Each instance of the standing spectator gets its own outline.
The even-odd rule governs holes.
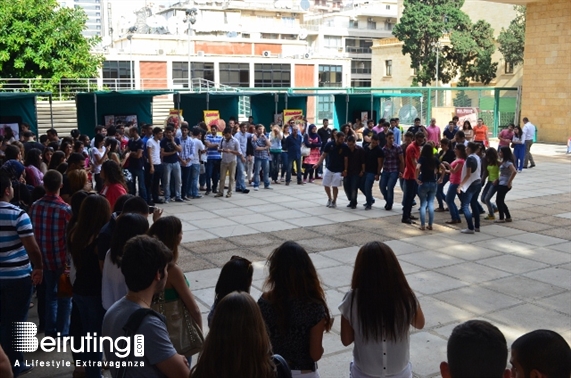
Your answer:
[[[310,149],[310,154],[303,159],[304,171],[304,183],[307,183],[308,177],[311,184],[314,180],[314,171],[313,166],[319,161],[322,142],[317,132],[317,128],[314,124],[310,124],[308,128],[308,133],[304,137],[304,145]]]
[[[503,223],[505,215],[505,222],[511,222],[512,220],[509,210],[505,202],[505,198],[507,194],[511,189],[513,180],[516,176],[517,172],[513,163],[514,159],[513,155],[509,147],[502,147],[500,150],[499,155],[502,160],[502,163],[499,168],[499,177],[496,182],[497,194],[497,203],[499,214],[499,218],[498,223]]]
[[[250,192],[246,187],[245,183],[246,167],[246,160],[237,159],[236,178],[236,192],[241,192],[246,194]],[[243,158],[247,158],[248,140],[252,135],[246,132],[247,128],[247,122],[242,122],[239,126],[239,131],[233,137],[239,142],[240,148],[240,152]]]
[[[147,147],[147,142],[153,138],[153,130],[152,125],[142,123],[141,127],[141,131],[142,135],[141,139],[143,143],[143,162],[145,177],[145,188],[147,195],[145,199],[150,206],[153,201],[152,194],[152,178],[153,176],[151,172]]]
[[[453,119],[452,121],[450,121],[448,125],[443,132],[443,136],[449,140],[449,141],[453,141],[455,137],[455,134],[460,130]]]
[[[108,201],[112,210],[118,198],[127,193],[127,186],[122,172],[119,165],[115,161],[109,160],[102,164],[101,175],[104,181],[104,184],[100,194],[105,197]]]
[[[219,190],[215,197],[222,197],[224,194],[225,181],[227,176],[229,179],[229,183],[226,198],[230,198],[232,195],[232,189],[234,186],[234,178],[237,164],[236,161],[238,159],[245,163],[245,158],[241,155],[239,142],[232,136],[232,129],[228,127],[224,129],[222,142],[221,140],[219,151],[222,153],[221,166],[221,175],[219,187]]]
[[[341,341],[346,347],[354,342],[353,359],[350,366],[351,377],[376,377],[381,376],[412,377],[412,367],[409,361],[410,338],[409,333],[410,325],[421,330],[426,322],[421,307],[413,291],[410,287],[394,253],[386,244],[378,242],[369,242],[361,248],[356,258],[351,284],[351,289],[344,297],[339,307],[341,314]]]
[[[42,161],[40,170],[45,174],[47,171],[50,164],[50,162],[51,158],[54,153],[54,149],[51,147],[45,147],[42,153]]]
[[[371,140],[372,136],[377,134],[374,130],[374,121],[370,119],[367,123],[367,127],[363,129],[362,134],[363,144],[362,142],[362,147],[365,148],[371,143]],[[349,137],[347,137],[348,141]]]
[[[24,163],[26,172],[26,183],[31,186],[34,187],[42,185],[44,173],[41,170],[41,150],[33,148],[27,152]]]
[[[360,184],[361,190],[366,197],[365,210],[371,210],[372,205],[375,201],[372,194],[372,189],[375,181],[379,181],[380,177],[380,173],[382,168],[384,155],[383,151],[379,145],[379,139],[378,134],[372,137],[371,142],[367,148],[364,148],[365,171]]]
[[[256,135],[252,136],[251,142],[254,149],[254,173],[253,184],[255,192],[259,189],[260,179],[260,169],[264,170],[263,171],[264,189],[274,189],[270,187],[269,170],[269,156],[270,142],[264,133],[264,127],[261,123],[256,126]],[[301,167],[297,169],[301,170]]]
[[[276,126],[272,126],[270,137],[270,146],[271,162],[270,166],[272,183],[279,184],[280,182],[278,181],[279,171],[281,164],[282,146],[282,142],[283,136],[279,126],[275,125]]]
[[[316,362],[321,359],[324,351],[322,343],[323,333],[330,330],[332,325],[332,320],[318,276],[314,265],[306,251],[297,243],[290,241],[286,241],[271,253],[268,259],[269,273],[264,286],[270,290],[263,293],[258,301],[261,312],[269,332],[273,352],[281,355],[289,363],[291,370],[301,370],[295,377],[319,378]]]
[[[163,174],[163,189],[165,193],[165,203],[169,202],[171,198],[171,180],[174,176],[174,184],[175,194],[174,192],[175,202],[182,202],[181,195],[181,169],[178,155],[182,150],[180,139],[174,136],[174,127],[170,126],[166,126],[164,133],[164,138],[160,141],[161,152],[161,156],[163,164],[164,173]]]
[[[396,118],[392,118],[389,124],[389,129],[388,127],[387,132],[380,136],[379,142],[379,146],[382,148],[386,144],[386,140],[383,141],[383,138],[387,139],[386,138],[386,133],[393,132],[394,136],[394,143],[395,143],[400,146],[401,144],[401,135],[402,133],[400,129],[397,124],[397,120]],[[383,143],[382,147],[381,143]]]
[[[321,156],[316,166],[318,166],[326,160],[326,167],[323,178],[322,184],[327,195],[328,199],[326,206],[332,208],[336,208],[336,202],[338,194],[338,189],[342,184],[344,175],[346,175],[345,166],[345,159],[348,149],[347,145],[344,143],[345,139],[345,134],[342,132],[338,132],[335,136],[335,140],[327,143]]]
[[[186,194],[187,198],[197,199],[202,197],[198,190],[201,164],[203,164],[201,160],[206,152],[206,148],[202,142],[200,138],[200,130],[194,127],[192,131],[193,143],[193,153],[191,157],[191,168],[190,181],[188,191]]]
[[[512,147],[514,148],[515,164],[517,172],[521,172],[524,166],[524,162],[526,154],[526,148],[525,143],[523,137],[523,133],[520,127],[516,126],[514,129],[514,133],[512,139]]]
[[[24,368],[23,352],[14,351],[13,344],[14,322],[24,322],[27,318],[32,292],[32,285],[38,285],[42,282],[43,274],[43,259],[38,245],[35,239],[32,224],[28,215],[20,208],[11,204],[14,194],[14,188],[8,175],[0,174],[0,246],[1,250],[0,254],[3,264],[0,268],[0,339],[1,345],[9,359],[14,376],[18,376]]]
[[[194,153],[194,139],[190,135],[190,130],[188,124],[184,123],[181,127],[181,151],[179,155],[179,158],[181,170],[182,185],[181,192],[181,200],[188,200],[190,190],[191,180],[192,160]]]
[[[355,210],[357,206],[357,199],[359,184],[365,172],[365,153],[362,147],[356,145],[356,141],[354,137],[347,137],[347,149],[344,160],[344,172],[343,185],[345,193],[349,201],[348,207]],[[372,142],[372,138],[377,134],[373,134],[370,139],[371,142],[367,144],[367,149]]]
[[[434,156],[433,146],[428,143],[423,146],[419,157],[417,161],[415,174],[418,187],[418,195],[420,199],[420,222],[421,220],[420,230],[425,230],[425,228],[432,231],[432,227],[434,218],[434,200],[436,195],[437,185],[437,179],[440,163],[439,159]],[[426,211],[428,206],[429,217],[428,226],[425,226]]]
[[[207,148],[206,176],[206,196],[212,192],[217,192],[218,183],[220,175],[221,155],[219,151],[220,144],[222,140],[222,137],[217,135],[217,125],[211,125],[211,133],[205,136],[205,144]]]
[[[153,130],[153,137],[147,141],[147,151],[149,162],[149,171],[152,177],[152,185],[150,197],[152,197],[151,206],[154,206],[155,203],[164,203],[164,200],[159,199],[160,189],[159,183],[163,176],[164,171],[161,159],[161,141],[163,137],[163,130],[159,127],[155,127]]]
[[[467,120],[465,120],[462,127],[462,131],[464,132],[465,139],[469,142],[473,141],[474,137],[474,131],[472,128],[471,123]]]
[[[429,126],[426,128],[427,134],[427,140],[432,142],[434,147],[438,148],[440,143],[441,137],[441,131],[440,127],[436,125],[436,120],[435,118],[431,118]]]
[[[511,122],[507,127],[500,131],[498,135],[499,143],[498,149],[503,146],[507,146],[509,147],[513,137],[515,125]]]
[[[449,210],[444,207],[445,198],[444,191],[444,186],[448,183],[449,179],[449,174],[443,171],[438,178],[436,198],[438,203],[438,208],[434,211],[439,212],[443,212]],[[438,154],[438,158],[441,163],[446,162],[450,164],[454,161],[455,157],[454,151],[450,148],[451,144],[450,140],[443,138],[440,143],[441,149]]]
[[[416,135],[419,131],[423,133],[425,136],[425,138],[428,134],[428,133],[425,126],[423,125],[421,125],[421,121],[420,118],[415,118],[413,126],[409,127],[407,131],[407,132],[411,132],[412,134],[416,136]]]
[[[455,202],[455,199],[458,194],[457,189],[461,182],[462,169],[467,156],[464,144],[456,144],[454,150],[456,159],[451,164],[444,160],[442,163],[447,170],[446,172],[450,175],[448,190],[445,199],[448,206],[451,217],[451,221],[446,221],[447,224],[452,224],[461,223],[459,212]]]
[[[281,166],[281,175],[280,182],[284,182],[285,180],[286,173],[288,169],[289,165],[288,150],[287,143],[287,139],[291,133],[290,132],[289,125],[285,124],[282,128],[282,143]]]
[[[461,183],[456,191],[461,194],[462,210],[467,222],[467,228],[460,231],[465,234],[473,234],[480,231],[480,213],[479,209],[478,196],[482,188],[481,179],[481,161],[477,154],[479,148],[477,144],[473,142],[469,142],[466,151],[468,156],[462,169]],[[471,207],[472,212],[469,211]]]
[[[482,118],[478,118],[477,125],[473,128],[474,134],[474,142],[479,144],[485,147],[489,147],[488,128],[484,123]]]
[[[514,341],[511,347],[511,355],[510,362],[512,366],[512,378],[539,377],[553,378],[558,377],[567,377],[571,376],[571,349],[569,345],[562,336],[553,331],[541,329],[527,333]]]
[[[63,174],[63,182],[62,187],[59,193],[61,197],[66,203],[70,203],[71,197],[74,193],[74,190],[79,190],[78,186],[76,185],[72,188],[71,183],[69,180],[69,174],[74,171],[85,171],[85,158],[83,154],[77,153],[72,153],[69,158],[67,164],[67,168]],[[91,181],[87,186],[91,191]],[[78,184],[77,181],[75,184]]]
[[[128,155],[128,169],[132,176],[130,194],[135,195],[137,194],[137,181],[138,183],[139,196],[148,201],[145,182],[144,157],[143,158],[144,143],[139,134],[137,127],[130,127],[129,132],[130,138],[127,143]]]
[[[30,214],[34,227],[34,235],[42,253],[44,270],[45,290],[45,318],[45,335],[52,337],[69,335],[69,325],[71,310],[71,298],[58,297],[58,289],[60,277],[66,267],[66,240],[65,235],[68,223],[72,215],[70,206],[61,199],[59,192],[62,185],[62,176],[58,171],[49,170],[44,177],[44,186],[46,194],[32,205]]]
[[[108,156],[107,157],[108,151],[104,145],[105,139],[102,133],[95,135],[93,141],[94,145],[91,151],[91,156],[90,160],[92,161],[93,167],[92,171],[94,175],[95,183],[95,190],[100,191],[103,186],[103,181],[100,176],[101,170],[101,165],[107,160]],[[50,167],[54,165],[50,163]],[[52,160],[54,160],[53,157],[52,155]]]
[[[536,126],[531,123],[527,117],[523,117],[524,126],[522,132],[522,138],[525,144],[525,149],[526,151],[523,168],[531,168],[535,167],[535,163],[532,155],[530,151],[533,144],[536,132]],[[532,163],[528,167],[528,162]]]
[[[404,183],[403,213],[401,223],[413,224],[414,218],[411,213],[414,200],[418,190],[418,185],[416,179],[416,168],[418,160],[420,156],[421,147],[425,142],[425,135],[421,130],[415,134],[415,141],[411,143],[408,146],[406,150],[405,163],[405,167],[403,175]]]
[[[322,144],[320,149],[320,153],[322,153],[325,145],[329,140],[331,138],[331,134],[332,130],[329,127],[329,120],[324,118],[322,122],[322,127],[318,129],[318,134],[320,138]],[[323,165],[322,165],[317,168],[317,178],[320,179],[323,173]]]
[[[301,152],[301,145],[303,142],[303,137],[299,133],[299,126],[295,124],[292,128],[292,134],[286,137],[285,148],[287,152],[287,159],[288,163],[286,171],[286,185],[290,185],[292,171],[294,162],[296,164],[297,184],[302,185],[303,184],[302,180],[301,163],[302,159]]]
[[[385,210],[391,210],[394,202],[394,190],[397,180],[404,170],[404,164],[403,151],[400,145],[396,144],[394,140],[394,134],[389,131],[386,136],[386,145],[382,148],[383,156],[382,172],[379,186],[385,201]]]

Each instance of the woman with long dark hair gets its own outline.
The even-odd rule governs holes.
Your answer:
[[[420,230],[432,230],[432,227],[434,219],[434,200],[436,195],[437,185],[437,177],[440,165],[440,161],[434,154],[434,148],[430,143],[426,143],[422,148],[416,167],[416,172],[418,187],[418,195],[421,201],[420,208],[420,219],[421,223]],[[426,222],[426,214],[427,206],[429,215],[428,226],[425,226]]]
[[[319,161],[320,155],[320,149],[322,145],[321,137],[317,133],[317,128],[314,124],[310,124],[308,128],[308,133],[304,136],[304,140],[303,142],[306,147],[310,148],[310,154],[303,159],[304,171],[304,182],[308,182],[308,175],[310,184],[314,181],[314,171],[313,166]]]
[[[510,148],[506,146],[500,148],[499,156],[502,160],[502,164],[500,166],[500,174],[497,183],[497,196],[496,200],[499,213],[499,220],[494,221],[498,223],[513,222],[508,208],[505,202],[505,197],[512,187],[512,183],[517,173],[514,163],[514,157]]]
[[[519,126],[515,126],[512,141],[512,147],[514,148],[513,152],[514,158],[514,163],[516,167],[517,172],[522,172],[524,162],[526,153],[526,148],[522,130]]]
[[[479,145],[473,142],[469,142],[466,149],[467,157],[463,166],[461,176],[461,182],[457,189],[457,193],[461,195],[462,211],[467,223],[467,228],[461,230],[461,233],[468,234],[472,234],[480,231],[480,205],[478,201],[478,196],[482,188],[481,179],[481,161],[478,155]],[[472,212],[469,211],[471,207]]]
[[[67,236],[67,244],[76,273],[73,285],[73,302],[77,307],[81,320],[82,336],[97,334],[100,335],[104,313],[101,297],[101,291],[102,277],[97,254],[97,237],[101,229],[110,219],[111,211],[108,201],[100,195],[89,195],[82,201],[77,221]],[[96,365],[85,367],[87,378],[101,378],[101,368]],[[84,352],[80,360],[87,361],[101,361],[102,357],[101,351],[95,352]]]
[[[116,202],[119,197],[127,193],[127,186],[120,166],[114,160],[108,160],[102,164],[100,176],[103,181],[103,186],[100,192],[109,202],[111,208],[113,209]]]
[[[500,166],[497,149],[490,147],[485,151],[485,155],[483,159],[483,165],[486,169],[483,169],[482,181],[488,180],[482,191],[481,197],[481,201],[485,203],[488,209],[488,216],[483,219],[489,220],[495,220],[494,211],[495,206],[491,201],[497,189],[496,182],[499,176],[499,166]]]
[[[269,331],[274,353],[279,354],[284,357],[292,370],[292,376],[302,376],[308,378],[314,378],[319,377],[316,363],[323,355],[323,348],[322,343],[323,333],[330,330],[332,325],[332,320],[316,270],[307,252],[298,243],[291,241],[286,241],[272,252],[268,258],[269,273],[264,286],[266,290],[258,301],[262,314]]]
[[[473,141],[474,135],[474,131],[472,127],[470,122],[467,119],[463,124],[462,131],[464,132],[465,138],[468,142],[469,142]]]
[[[39,149],[33,148],[28,151],[26,155],[24,163],[26,167],[26,183],[34,187],[39,186],[43,184],[43,178],[44,174],[41,170],[41,162],[42,164],[41,152]]]
[[[50,164],[51,159],[54,153],[54,151],[52,147],[45,147],[42,153],[42,160],[41,164],[40,169],[44,174],[46,173]]]
[[[215,288],[215,299],[207,318],[209,327],[210,327],[217,305],[225,296],[234,291],[249,293],[252,282],[253,274],[253,267],[252,262],[244,258],[237,256],[232,256],[232,258],[223,266]]]
[[[52,169],[57,170],[58,166],[63,163],[65,162],[65,153],[62,151],[57,150],[59,151],[55,151],[52,155],[48,166],[48,170]]]
[[[341,313],[341,341],[346,347],[354,342],[353,361],[350,368],[351,376],[364,378],[386,376],[404,378],[412,378],[412,367],[409,361],[409,351],[410,341],[409,336],[410,326],[420,329],[424,328],[425,320],[421,307],[413,291],[410,287],[395,255],[390,247],[380,242],[369,242],[362,247],[357,255],[350,289],[339,306]]]
[[[451,220],[444,223],[448,224],[454,224],[461,223],[461,221],[458,208],[455,202],[456,195],[458,197],[457,189],[461,181],[461,176],[462,170],[465,160],[467,157],[465,147],[463,144],[456,144],[454,150],[456,158],[452,163],[443,162],[444,167],[446,168],[446,172],[450,174],[449,185],[445,200],[448,206],[451,217]]]
[[[104,145],[104,141],[105,137],[101,134],[97,134],[94,138],[94,145],[90,152],[90,159],[93,165],[92,174],[93,172],[96,185],[96,191],[101,191],[103,187],[103,180],[100,176],[102,164],[108,159],[108,151]]]
[[[245,292],[233,292],[224,297],[219,303],[212,321],[212,325],[203,345],[203,350],[199,357],[196,365],[191,371],[191,378],[233,378],[237,377],[260,378],[277,378],[276,366],[271,360],[272,348],[260,310],[249,294]]]

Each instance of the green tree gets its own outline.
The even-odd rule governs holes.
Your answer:
[[[56,0],[0,0],[0,77],[9,78],[50,78],[52,83],[56,83],[62,78],[85,78],[96,77],[98,69],[104,60],[103,56],[90,53],[91,49],[100,42],[100,37],[85,38],[82,34],[87,18],[84,10],[60,7]]]
[[[498,50],[502,53],[506,62],[515,65],[523,63],[524,57],[525,32],[526,24],[526,10],[525,6],[513,6],[517,13],[516,17],[510,22],[509,28],[505,29],[503,27],[497,39],[499,44]]]

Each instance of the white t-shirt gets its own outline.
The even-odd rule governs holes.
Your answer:
[[[526,141],[529,140],[533,140],[533,139],[535,135],[536,127],[531,122],[527,122],[524,126],[522,130],[523,135],[522,136],[522,140]]]
[[[117,301],[127,294],[128,290],[125,280],[120,268],[112,262],[110,255],[110,251],[107,251],[102,272],[102,304],[104,309],[107,310]]]
[[[152,138],[147,141],[147,149],[150,149],[150,153],[149,155],[152,159],[153,165],[156,165],[161,164],[160,151],[161,149],[160,145],[160,141],[161,140],[157,141],[153,138]]]
[[[354,292],[351,289],[344,297],[343,301],[338,307],[341,313],[349,322],[354,331],[354,347],[353,351],[354,363],[360,372],[373,377],[385,377],[400,376],[409,366],[409,353],[410,339],[408,333],[404,339],[397,342],[386,339],[375,341],[371,339],[365,341],[363,336],[360,331],[361,327],[357,313],[357,304],[356,299],[351,307],[351,300]]]
[[[194,145],[194,152],[190,163],[191,165],[200,164],[201,158],[199,151],[203,151],[207,149],[199,138],[193,138]],[[206,154],[203,155],[206,156]]]
[[[100,150],[96,148],[95,147],[91,149],[91,152],[93,156],[92,162],[93,164],[93,173],[98,175],[101,171],[101,165],[103,164],[97,164],[97,159],[101,159],[106,150],[106,146],[102,146],[102,152],[98,151]]]

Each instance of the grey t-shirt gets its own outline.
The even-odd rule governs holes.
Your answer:
[[[168,332],[165,323],[155,316],[147,315],[143,320],[136,334],[144,334],[144,357],[135,357],[132,351],[128,360],[138,362],[138,366],[126,367],[126,377],[166,377],[155,365],[170,358],[177,353],[170,340]],[[124,297],[111,306],[104,317],[102,329],[103,336],[111,337],[113,340],[125,334],[123,328],[132,313],[142,307]],[[110,352],[110,346],[108,342],[104,342],[106,361],[118,362],[122,359]],[[112,376],[116,376],[117,372],[116,367],[111,367]],[[132,344],[130,350],[134,350]]]

